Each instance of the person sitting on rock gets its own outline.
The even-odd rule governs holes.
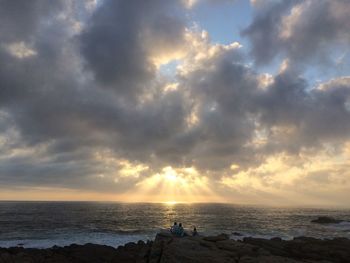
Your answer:
[[[183,226],[182,228],[182,223],[179,223],[177,234],[177,236],[181,236],[180,237],[184,236],[185,232]]]
[[[174,222],[174,224],[171,228],[170,231],[172,234],[176,234],[176,233],[178,229],[178,227],[177,222]]]
[[[192,232],[192,236],[198,236],[198,233],[195,226]]]

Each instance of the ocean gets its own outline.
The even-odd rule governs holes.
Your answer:
[[[350,220],[350,210],[338,209],[288,208],[263,207],[223,204],[161,204],[139,203],[93,202],[12,202],[2,201],[0,205],[0,247],[6,247],[17,246],[43,248],[51,247],[55,245],[62,246],[74,243],[79,244],[91,243],[115,246],[138,240],[152,240],[161,229],[169,228],[174,221],[181,222],[188,230],[196,226],[199,233],[206,235],[223,233],[227,233],[234,239],[240,239],[246,236],[261,237],[265,238],[278,237],[285,239],[291,239],[297,236],[308,236],[321,238],[345,237],[350,238],[350,223],[346,222],[332,225],[322,225],[309,222],[320,216],[329,216],[345,220]],[[238,237],[235,232],[243,235]]]

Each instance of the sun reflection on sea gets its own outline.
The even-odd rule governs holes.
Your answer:
[[[162,203],[169,206],[172,206],[177,204],[180,202],[174,201],[166,201]]]

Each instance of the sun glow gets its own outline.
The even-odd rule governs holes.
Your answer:
[[[171,206],[179,203],[176,201],[165,201],[167,202],[163,202],[163,204]]]
[[[196,169],[191,167],[187,168],[174,168],[170,166],[162,168],[161,172],[155,174],[139,182],[134,190],[134,193],[128,193],[126,194],[148,202],[157,202],[172,205],[179,203],[201,202],[208,201],[208,195],[215,200],[213,201],[223,201],[209,188],[209,179],[205,176],[200,175]]]
[[[178,178],[176,173],[171,167],[167,167],[163,169],[164,173],[165,171],[164,176],[166,180],[176,182]]]

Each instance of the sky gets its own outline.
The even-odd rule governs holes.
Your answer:
[[[286,206],[350,206],[350,112],[350,2],[346,0],[135,0],[52,0],[0,0],[0,200],[73,200],[139,202],[210,202]]]

